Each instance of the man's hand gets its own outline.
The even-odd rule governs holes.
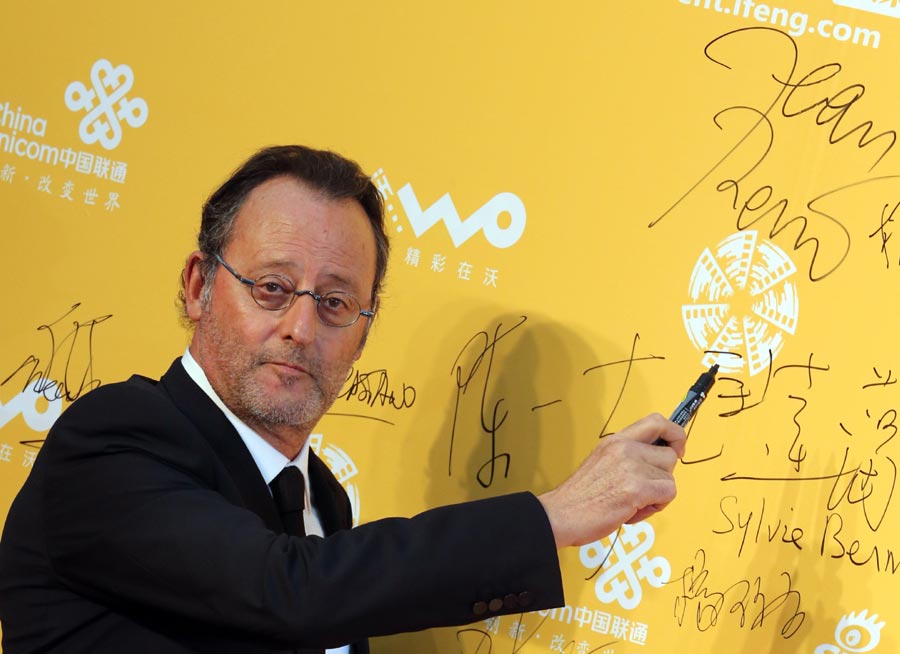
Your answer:
[[[639,522],[665,507],[677,495],[673,473],[674,467],[685,451],[685,434],[682,428],[659,414],[651,414],[601,441],[576,471],[559,487],[539,496],[550,521],[558,548],[583,545],[608,535],[624,523]],[[652,445],[659,437],[668,442],[669,447]]]

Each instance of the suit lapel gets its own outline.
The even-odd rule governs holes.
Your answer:
[[[323,529],[326,536],[330,535],[339,530],[352,528],[352,508],[346,492],[323,461],[310,449],[308,467],[310,479],[310,485]],[[351,653],[356,654],[369,654],[369,645],[366,639],[351,644]]]
[[[279,533],[284,530],[270,493],[246,445],[227,418],[206,394],[189,376],[178,358],[159,381],[174,403],[209,443],[228,471],[246,507],[258,514],[268,528]],[[329,535],[338,530],[352,528],[352,511],[348,496],[323,461],[310,450],[309,461],[310,484],[325,534]],[[369,654],[369,648],[366,639],[352,644],[353,654]]]
[[[310,449],[308,468],[312,493],[319,516],[325,535],[329,535],[341,529],[348,529],[352,527],[352,512],[348,496],[326,465],[314,452]]]
[[[260,516],[269,529],[280,532],[284,529],[269,491],[246,445],[225,415],[186,372],[179,358],[172,365],[160,381],[176,406],[194,425],[198,431],[208,442],[228,471],[246,507]]]

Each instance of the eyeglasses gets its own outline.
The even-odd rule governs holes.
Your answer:
[[[347,327],[357,322],[360,316],[371,318],[375,315],[374,311],[361,309],[359,302],[350,294],[340,291],[331,291],[320,295],[310,290],[296,290],[295,284],[288,278],[275,274],[265,274],[257,280],[245,278],[237,272],[218,255],[214,254],[218,262],[242,284],[249,287],[252,298],[258,306],[269,311],[276,311],[289,308],[297,297],[308,295],[315,301],[318,318],[323,324],[334,327]]]

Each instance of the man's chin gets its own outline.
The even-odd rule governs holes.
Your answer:
[[[296,426],[311,420],[317,421],[325,411],[323,400],[315,385],[296,382],[292,384],[281,384],[263,388],[261,393],[256,394],[257,401],[253,403],[261,409],[263,413],[277,420],[279,424]]]
[[[324,413],[319,406],[311,406],[307,403],[305,404],[293,403],[289,404],[266,402],[262,404],[256,404],[251,411],[254,419],[262,426],[270,428],[284,427],[297,428],[305,427],[310,428],[316,424]]]

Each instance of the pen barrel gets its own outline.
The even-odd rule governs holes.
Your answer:
[[[713,373],[706,372],[702,374],[691,388],[691,392],[699,393],[705,395],[711,388],[715,382],[715,377]]]
[[[685,400],[680,403],[671,416],[670,420],[683,427],[687,424],[705,397],[705,393],[701,392],[689,392]]]
[[[685,427],[701,404],[712,387],[715,382],[715,378],[719,368],[718,363],[710,367],[708,372],[702,373],[695,383],[693,384],[683,400],[676,408],[669,419],[681,427]],[[660,437],[652,444],[657,445],[667,445],[666,440]]]

